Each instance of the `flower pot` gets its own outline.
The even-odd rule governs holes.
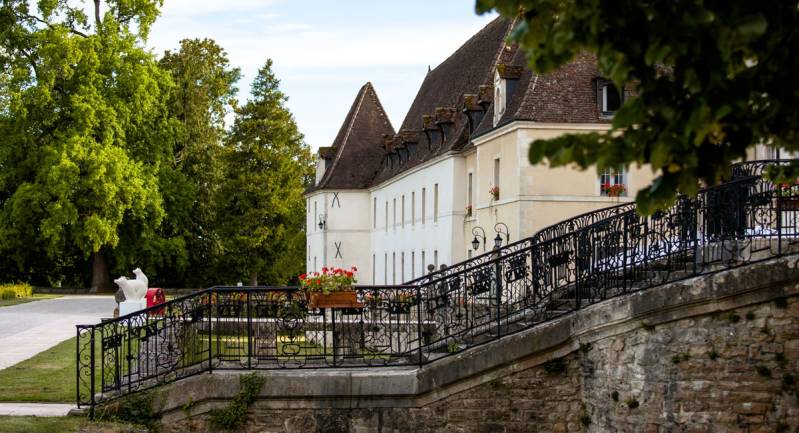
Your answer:
[[[357,293],[354,291],[340,291],[338,292],[332,292],[328,294],[313,292],[309,293],[309,308],[361,308],[365,305],[357,301]]]

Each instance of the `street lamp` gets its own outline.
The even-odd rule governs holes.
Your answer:
[[[319,230],[324,230],[326,226],[326,214],[323,214],[319,215],[319,220],[318,224]]]
[[[507,225],[501,222],[495,223],[494,229],[497,234],[494,239],[494,243],[495,249],[501,248],[503,239],[502,240],[502,235],[506,236],[505,237],[505,244],[507,245],[509,242],[509,230]]]
[[[487,238],[486,237],[485,231],[481,226],[476,226],[472,228],[472,233],[474,236],[472,243],[472,246],[475,251],[477,250],[480,244],[480,238],[482,238],[483,250],[485,252],[485,246]],[[478,229],[479,231],[481,233],[478,233]]]

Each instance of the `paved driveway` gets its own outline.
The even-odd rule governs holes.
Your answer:
[[[99,322],[101,317],[111,317],[116,304],[112,296],[65,296],[61,298],[42,300],[13,306],[0,308],[0,369],[6,368],[30,357],[76,335],[75,324],[91,324]]]

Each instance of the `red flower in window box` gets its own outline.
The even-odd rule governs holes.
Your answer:
[[[624,184],[616,184],[612,185],[608,183],[602,184],[602,191],[610,197],[620,197],[626,192],[626,188]]]
[[[491,195],[492,196],[494,200],[498,200],[500,191],[498,186],[494,186],[489,189],[490,196]]]

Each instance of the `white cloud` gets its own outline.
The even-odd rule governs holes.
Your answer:
[[[176,15],[189,16],[209,15],[219,13],[244,12],[262,10],[266,7],[273,5],[276,1],[268,0],[233,0],[229,1],[217,0],[165,0],[162,9],[162,16]]]

